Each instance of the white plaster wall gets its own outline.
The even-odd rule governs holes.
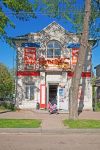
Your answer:
[[[23,103],[20,105],[19,106],[20,109],[36,109],[36,101],[32,100],[31,101],[25,100],[21,102]]]
[[[91,79],[90,78],[86,78],[86,82],[84,96],[84,110],[92,110],[92,90]]]
[[[50,82],[55,83],[61,82],[61,78],[63,77],[59,74],[58,75],[51,72],[51,74],[47,74],[46,77],[46,82]]]

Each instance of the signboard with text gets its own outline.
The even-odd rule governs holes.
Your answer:
[[[70,69],[70,59],[66,58],[51,58],[53,59],[49,58],[40,58],[39,63],[41,65],[45,68],[44,69],[48,70],[51,69],[61,69],[65,70]]]
[[[24,50],[24,64],[28,65],[29,64],[36,64],[36,48],[30,47],[25,47]]]

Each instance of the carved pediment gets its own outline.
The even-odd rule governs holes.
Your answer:
[[[53,37],[54,36],[55,37],[59,35],[60,36],[64,35],[65,33],[66,35],[66,30],[61,26],[55,22],[53,22],[50,24],[41,31],[41,32],[45,32],[49,34],[49,35]]]

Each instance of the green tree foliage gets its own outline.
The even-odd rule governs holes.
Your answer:
[[[100,18],[100,0],[91,0],[91,15],[89,25],[89,33],[90,31],[89,35],[90,33],[91,37],[95,38],[94,37],[96,38],[98,36],[98,32],[100,32],[100,22],[97,22],[97,19]],[[79,11],[78,9],[79,13],[74,13],[74,25],[77,29],[78,33],[80,31],[81,32],[83,27],[83,23],[84,13],[84,4]]]
[[[13,85],[14,87],[13,81],[14,83],[13,78],[6,66],[0,63],[0,98],[6,98],[12,95],[13,91]]]
[[[33,9],[33,4],[28,0],[0,0],[0,38],[6,39],[4,40],[11,44],[11,42],[7,34],[5,28],[7,28],[5,27],[9,25],[14,28],[15,28],[15,25],[9,17],[9,13],[16,17],[18,19],[25,21],[29,19],[30,17],[34,18],[36,17]]]
[[[65,19],[71,22],[73,21],[72,18],[73,18],[73,14],[69,13],[73,11],[71,10],[75,10],[75,6],[74,6],[76,2],[76,0],[70,0],[72,1],[68,0],[34,0],[35,2],[34,1],[35,5],[35,10],[42,11],[40,12],[44,13],[49,16],[53,18],[60,18]]]
[[[51,17],[60,19],[64,19],[66,21],[70,21],[68,22],[72,23],[73,27],[76,31],[77,32],[82,32],[83,26],[83,22],[85,6],[85,0],[80,0],[82,1],[76,0],[35,0],[35,9],[42,12],[42,13],[46,14]],[[100,18],[100,0],[91,0],[91,8],[92,12],[91,10],[90,26],[91,32],[92,30],[92,35],[94,35],[93,33],[96,32],[100,32],[100,24],[99,22],[97,27],[96,24],[96,19],[99,18]],[[95,34],[96,36],[96,33]]]
[[[44,13],[49,16],[53,18],[55,18],[64,19],[71,22],[72,23],[74,28],[81,32],[82,30],[83,21],[84,11],[84,0],[81,0],[81,1],[80,5],[78,5],[79,1],[80,0],[32,0],[34,1],[26,0],[0,0],[0,38],[6,39],[5,40],[5,41],[11,44],[11,41],[7,34],[6,29],[6,28],[9,24],[12,28],[15,28],[15,24],[14,24],[9,16],[9,14],[11,14],[16,17],[16,18],[21,20],[26,21],[30,19],[30,17],[35,18],[36,18],[35,11],[35,10]],[[96,19],[96,18],[100,17],[100,0],[92,0],[92,8],[91,21],[93,25]],[[97,26],[96,30],[98,33],[100,30],[100,25]],[[80,6],[81,4],[81,7],[78,6]],[[92,30],[93,32],[93,29]]]

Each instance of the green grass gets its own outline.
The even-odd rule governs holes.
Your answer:
[[[41,120],[33,119],[0,119],[0,128],[36,128],[40,127],[41,123]]]
[[[70,128],[100,128],[100,120],[64,120],[64,125],[69,127]]]

